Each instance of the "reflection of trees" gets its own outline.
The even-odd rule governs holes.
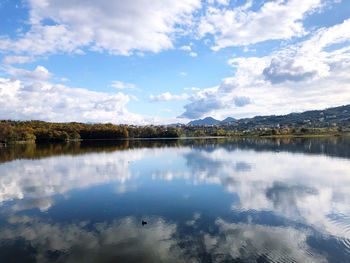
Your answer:
[[[97,152],[114,152],[112,151],[127,149],[128,147],[128,141],[115,141],[111,144],[97,143],[94,145],[90,143],[73,142],[59,143],[48,143],[42,144],[38,143],[20,144],[9,145],[9,146],[0,151],[0,162],[4,162],[9,161],[16,159],[36,159],[60,155],[77,155],[86,153]]]
[[[213,151],[218,147],[222,147],[229,151],[240,149],[243,150],[268,151],[283,151],[314,154],[321,154],[340,157],[350,158],[350,141],[349,137],[330,137],[326,138],[274,138],[270,139],[262,138],[224,138],[192,139],[146,139],[124,140],[96,140],[79,142],[36,144],[35,143],[10,145],[0,149],[0,163],[22,158],[29,159],[34,159],[65,154],[74,155],[95,152],[110,152],[129,149],[142,148],[152,148],[175,147],[187,146],[206,151]]]
[[[285,138],[263,139],[245,138],[241,139],[233,140],[229,142],[227,148],[251,149],[257,151],[284,151],[297,153],[325,155],[330,156],[350,158],[350,138],[345,136],[343,137],[331,137],[309,138]]]
[[[76,155],[88,153],[111,152],[139,148],[149,148],[172,147],[179,146],[178,140],[163,139],[165,140],[101,140],[77,142],[55,143],[38,143],[18,144],[10,145],[0,150],[0,162],[6,162],[17,159],[36,159],[60,155]]]
[[[330,156],[350,158],[350,137],[345,136],[343,137],[330,137],[308,138],[226,138],[212,139],[190,140],[181,140],[181,145],[186,146],[193,146],[199,149],[207,151],[212,151],[219,147],[225,148],[228,151],[233,151],[238,149],[243,150],[252,150],[260,152],[269,151],[282,151],[298,153],[326,155]]]

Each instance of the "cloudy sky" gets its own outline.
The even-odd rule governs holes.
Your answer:
[[[0,119],[99,122],[141,124],[183,122],[208,116],[222,119],[228,116],[238,118],[269,114],[278,114],[350,104],[350,1],[345,0],[142,0],[0,0]]]

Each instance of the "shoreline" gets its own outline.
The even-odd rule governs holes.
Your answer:
[[[32,140],[26,141],[11,141],[4,143],[0,142],[0,148],[4,148],[9,145],[20,144],[29,144],[52,143],[68,143],[72,142],[105,141],[126,141],[131,140],[129,141],[146,140],[182,140],[205,139],[218,139],[241,138],[252,138],[259,139],[292,138],[315,138],[338,137],[343,137],[350,136],[349,132],[345,133],[329,134],[302,134],[268,135],[249,134],[245,135],[244,134],[240,135],[224,136],[204,136],[196,137],[192,136],[170,137],[146,138],[140,138],[136,137],[126,138],[110,139],[106,138],[96,139],[81,139],[77,140],[55,141],[36,141]]]

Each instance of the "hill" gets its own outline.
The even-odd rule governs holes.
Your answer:
[[[207,118],[191,121],[187,124],[190,125],[211,125],[220,124],[220,121],[215,119],[211,117],[205,117]]]
[[[191,121],[187,124],[190,125],[214,125],[226,123],[232,122],[236,121],[236,119],[231,117],[228,117],[221,121],[211,117],[205,117],[207,118],[196,120]]]
[[[299,113],[292,113],[285,115],[275,115],[257,116],[249,118],[236,119],[229,117],[222,121],[217,120],[211,117],[207,117],[203,119],[191,121],[187,125],[219,125],[232,126],[232,128],[240,130],[249,129],[253,129],[265,127],[271,127],[276,128],[288,126],[289,127],[323,127],[346,126],[350,126],[350,104],[337,107],[328,108],[323,110],[312,110]]]
[[[228,117],[226,118],[219,123],[227,123],[236,121],[236,119],[231,117]]]
[[[256,116],[252,118],[248,118],[240,119],[235,122],[235,125],[241,128],[246,129],[256,128],[263,127],[280,127],[284,126],[295,127],[323,127],[342,126],[346,126],[350,125],[350,105],[346,105],[342,106],[329,108],[322,110],[315,110],[307,111],[299,113],[292,113],[285,115],[276,115],[260,116]]]

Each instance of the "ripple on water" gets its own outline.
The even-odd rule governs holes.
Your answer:
[[[350,254],[350,217],[349,215],[341,214],[333,215],[335,214],[329,216],[330,222],[334,224],[341,232],[342,230],[342,236],[340,237],[338,237],[339,242],[345,247],[345,252],[348,254]]]

